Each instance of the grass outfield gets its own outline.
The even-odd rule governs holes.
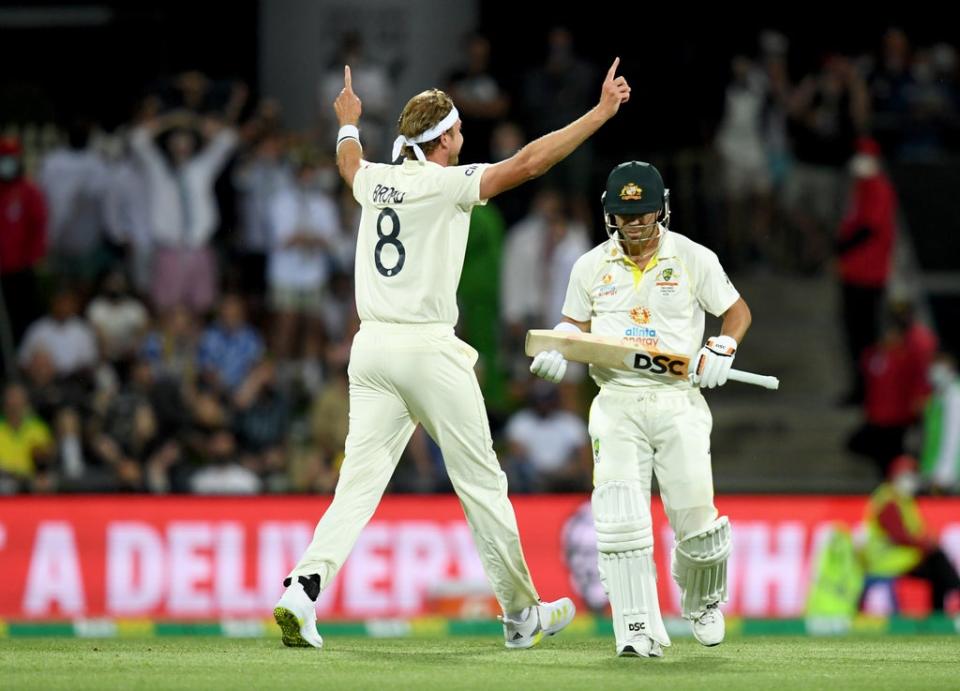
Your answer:
[[[503,689],[622,689],[653,688],[714,690],[727,689],[944,689],[960,687],[960,668],[957,636],[880,636],[852,638],[765,637],[732,639],[718,648],[706,649],[689,639],[678,639],[661,660],[614,657],[612,639],[585,637],[555,638],[530,651],[506,651],[496,638],[386,639],[331,637],[322,651],[284,648],[276,640],[200,638],[125,639],[79,639],[45,638],[0,640],[0,687],[7,689],[187,689],[232,688],[319,689],[482,689],[492,691]]]

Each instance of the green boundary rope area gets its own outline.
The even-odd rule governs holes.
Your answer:
[[[61,637],[92,638],[142,638],[184,636],[247,638],[279,637],[279,630],[271,619],[224,620],[219,622],[203,621],[172,621],[91,619],[68,621],[0,621],[0,638]],[[853,620],[837,619],[757,619],[727,618],[727,628],[729,636],[785,636],[808,635],[821,636],[855,634],[930,635],[960,634],[960,617],[933,616],[922,618],[860,616]],[[501,625],[495,620],[459,620],[439,618],[421,618],[408,620],[333,621],[319,623],[323,636],[363,636],[377,638],[433,638],[475,636],[498,636],[502,634]],[[567,635],[595,636],[612,635],[611,619],[586,615],[576,617],[567,630]],[[689,624],[681,619],[668,619],[667,628],[670,636],[681,637],[690,636]]]

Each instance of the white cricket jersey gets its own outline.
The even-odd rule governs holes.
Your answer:
[[[358,313],[362,321],[397,323],[439,323],[455,326],[458,316],[456,293],[463,266],[472,208],[487,201],[479,199],[480,183],[486,164],[444,167],[435,163],[408,160],[399,165],[364,162],[354,178],[353,193],[362,208],[356,251],[355,287]]]
[[[706,311],[719,317],[739,299],[739,294],[724,272],[714,252],[673,231],[666,231],[660,248],[643,270],[624,257],[614,242],[609,240],[580,257],[572,269],[563,311],[565,316],[580,322],[591,322],[591,332],[598,335],[619,337],[624,344],[634,345],[643,350],[654,350],[683,355],[693,359],[702,346]],[[690,387],[689,381],[678,379],[671,380],[590,365],[590,373],[598,385],[612,384],[631,387]]]

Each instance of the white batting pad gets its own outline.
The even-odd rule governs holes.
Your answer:
[[[621,647],[639,635],[647,635],[665,647],[671,644],[661,617],[656,584],[656,572],[653,560],[653,543],[652,524],[648,505],[638,482],[603,482],[592,493],[592,504],[598,539],[599,571],[610,600],[617,646]]]
[[[681,590],[681,603],[683,616],[688,619],[703,610],[707,604],[727,601],[727,563],[732,547],[730,522],[726,516],[722,516],[705,529],[690,535],[677,543],[674,551],[673,576]]]

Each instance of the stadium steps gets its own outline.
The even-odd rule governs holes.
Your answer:
[[[840,408],[836,404],[846,389],[849,375],[840,327],[838,286],[832,276],[801,278],[757,274],[735,277],[735,283],[751,308],[754,322],[734,365],[738,368],[776,376],[782,381],[778,392],[736,383],[706,393],[714,416],[713,451],[714,480],[718,492],[828,492],[855,493],[870,492],[878,481],[870,463],[847,453],[844,442],[862,418],[856,408]],[[717,324],[707,324],[707,336],[719,330]]]

